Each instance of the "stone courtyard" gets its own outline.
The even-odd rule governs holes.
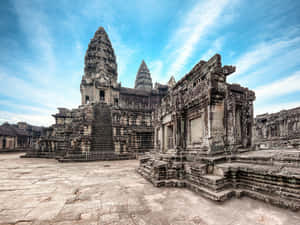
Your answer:
[[[156,188],[137,173],[138,160],[89,162],[79,163],[59,163],[53,159],[20,158],[20,154],[0,154],[0,224],[36,225],[41,224],[65,225],[74,224],[99,225],[110,224],[133,225],[196,225],[215,225],[219,224],[226,225],[256,225],[260,224],[281,225],[300,225],[300,213],[276,207],[263,202],[244,197],[240,199],[236,198],[221,204],[207,199],[187,189],[173,188]]]

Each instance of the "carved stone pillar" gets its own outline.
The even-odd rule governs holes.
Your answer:
[[[180,146],[184,149],[186,149],[187,132],[187,125],[186,116],[183,112],[181,119],[181,144]]]
[[[175,118],[174,122],[175,121],[174,125],[175,129],[175,150],[177,147],[181,147],[182,142],[181,137],[181,116],[177,114],[176,114]]]

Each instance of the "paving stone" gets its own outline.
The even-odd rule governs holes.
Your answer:
[[[136,174],[135,169],[138,165],[138,161],[131,160],[127,161],[110,161],[111,167],[103,167],[107,162],[74,163],[61,164],[54,160],[38,160],[23,158],[19,158],[20,154],[0,154],[0,159],[7,159],[1,162],[0,172],[5,173],[9,171],[13,174],[18,172],[13,169],[8,169],[12,163],[29,170],[35,187],[32,194],[28,188],[27,195],[10,195],[7,199],[0,191],[1,202],[11,201],[18,206],[25,204],[25,208],[16,209],[12,204],[6,204],[13,209],[5,209],[3,204],[0,204],[0,224],[27,223],[34,225],[82,225],[101,224],[101,217],[104,224],[115,224],[122,225],[127,224],[156,225],[160,224],[189,225],[200,223],[208,225],[223,224],[235,224],[246,225],[267,224],[298,225],[300,220],[299,213],[269,205],[260,201],[253,200],[246,197],[231,200],[222,204],[218,204],[200,196],[186,189],[170,188],[156,188],[150,183],[145,183],[143,177]],[[73,183],[72,195],[93,196],[96,192],[103,193],[111,192],[108,196],[115,196],[110,199],[104,196],[103,200],[99,194],[97,199],[87,198],[71,203],[64,197],[70,188],[59,180],[63,177],[73,180],[97,180],[102,181],[91,186],[85,186],[84,182]],[[46,171],[51,171],[49,178],[56,187],[53,193],[43,192],[35,191],[40,184],[43,189],[43,184],[36,183]],[[100,178],[97,171],[99,167],[103,170]],[[60,170],[50,170],[55,166],[60,166]],[[28,208],[31,198],[33,201],[32,208]],[[83,177],[87,172],[91,175],[87,178]],[[113,185],[110,190],[105,183]],[[128,205],[124,203],[126,198],[128,199]],[[14,177],[14,184],[19,179]],[[11,180],[6,180],[7,186]],[[0,188],[4,185],[0,181]],[[43,168],[37,169],[41,164]]]

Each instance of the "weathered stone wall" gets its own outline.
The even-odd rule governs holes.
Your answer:
[[[37,156],[54,157],[65,157],[69,154],[73,154],[85,152],[89,151],[91,140],[91,126],[93,119],[93,109],[92,105],[88,105],[75,109],[69,110],[65,108],[59,108],[59,112],[54,115],[56,123],[47,129],[44,136],[38,141],[33,149],[33,151],[28,153],[28,156],[32,156],[37,155]]]
[[[216,55],[207,62],[201,61],[186,75],[171,88],[167,96],[164,97],[160,106],[154,114],[156,135],[155,144],[156,148],[163,152],[172,149],[180,148],[195,154],[216,154],[221,153],[227,150],[233,151],[238,149],[251,147],[253,116],[253,100],[256,98],[253,92],[238,85],[226,84],[226,76],[235,71],[235,67],[221,65],[221,59],[220,55]],[[172,135],[169,134],[172,130]]]
[[[44,128],[43,127],[33,126],[28,124],[24,122],[20,122],[17,124],[13,124],[5,123],[0,126],[0,149],[2,152],[11,151],[25,151],[33,147],[33,142],[40,137],[43,132]]]
[[[114,143],[115,147],[115,151],[119,153],[127,152],[137,154],[152,150],[153,149],[154,137],[154,132],[152,122],[152,113],[155,109],[160,103],[161,99],[166,93],[167,89],[163,89],[157,88],[150,91],[148,90],[124,88],[122,86],[119,90],[119,97],[119,103],[112,106],[113,129]]]
[[[254,135],[254,139],[257,149],[274,149],[295,148],[300,149],[300,107],[288,110],[283,110],[277,113],[259,115],[255,118]]]

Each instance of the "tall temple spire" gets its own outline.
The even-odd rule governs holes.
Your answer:
[[[142,60],[142,62],[137,73],[135,83],[135,88],[138,89],[142,89],[150,91],[152,88],[152,80],[150,72],[144,60]]]
[[[85,57],[84,72],[81,83],[80,87],[81,95],[81,100],[82,104],[87,104],[91,102],[98,102],[103,101],[110,104],[113,98],[111,92],[106,89],[117,86],[117,78],[118,80],[116,57],[112,45],[106,32],[103,27],[99,27],[95,33],[88,46]]]
[[[117,80],[117,68],[116,57],[109,38],[106,32],[101,25],[95,33],[88,46],[85,57],[85,65],[84,69],[85,77],[93,79],[98,78],[104,75],[105,77],[110,79],[116,82]]]

